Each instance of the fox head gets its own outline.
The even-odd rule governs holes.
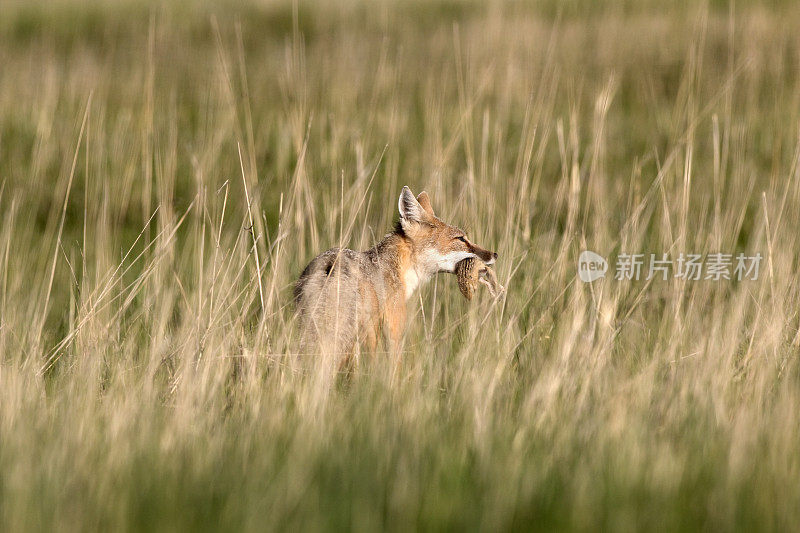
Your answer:
[[[411,242],[415,255],[415,266],[419,271],[431,274],[442,272],[454,273],[457,263],[467,258],[476,257],[488,265],[494,263],[498,254],[485,249],[470,241],[463,230],[445,223],[436,216],[431,205],[430,198],[426,192],[421,192],[416,198],[406,185],[400,195],[398,205],[400,216],[400,225],[405,235]]]

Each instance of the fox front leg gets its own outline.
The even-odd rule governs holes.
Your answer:
[[[405,331],[406,313],[405,302],[393,304],[387,311],[384,318],[384,335],[386,343],[386,349],[390,354],[399,355],[401,351],[404,329]]]

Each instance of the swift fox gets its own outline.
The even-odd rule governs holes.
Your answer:
[[[394,229],[372,248],[363,252],[334,248],[319,255],[306,266],[295,286],[294,297],[300,320],[303,351],[336,353],[349,356],[358,344],[371,351],[376,349],[379,338],[384,337],[388,351],[396,351],[399,347],[406,321],[406,303],[418,287],[439,272],[454,273],[459,262],[467,258],[477,258],[487,264],[494,263],[498,255],[470,242],[463,231],[440,220],[434,213],[428,194],[424,191],[416,197],[407,186],[402,189],[398,204],[400,218]]]

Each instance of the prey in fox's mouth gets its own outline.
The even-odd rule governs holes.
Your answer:
[[[505,288],[499,283],[494,269],[489,266],[492,263],[486,263],[475,257],[469,257],[457,263],[455,271],[458,279],[458,285],[462,294],[467,300],[471,301],[479,283],[485,285],[488,289],[493,297],[497,297],[501,295],[505,292]]]

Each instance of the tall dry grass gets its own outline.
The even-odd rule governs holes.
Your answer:
[[[800,515],[800,421],[798,229],[799,10],[790,4],[537,3],[353,2],[330,4],[95,1],[84,3],[56,0],[39,4],[7,2],[0,19],[0,520],[5,530],[338,529],[796,529]],[[500,252],[497,270],[508,297],[462,302],[453,277],[440,275],[414,297],[401,361],[382,353],[362,360],[353,375],[321,386],[318,361],[292,353],[291,285],[307,261],[330,246],[366,249],[391,226],[401,185],[428,190],[442,218],[466,228],[474,241]],[[758,281],[599,281],[585,285],[576,278],[577,255],[585,248],[613,257],[620,253],[760,253],[765,257]]]

